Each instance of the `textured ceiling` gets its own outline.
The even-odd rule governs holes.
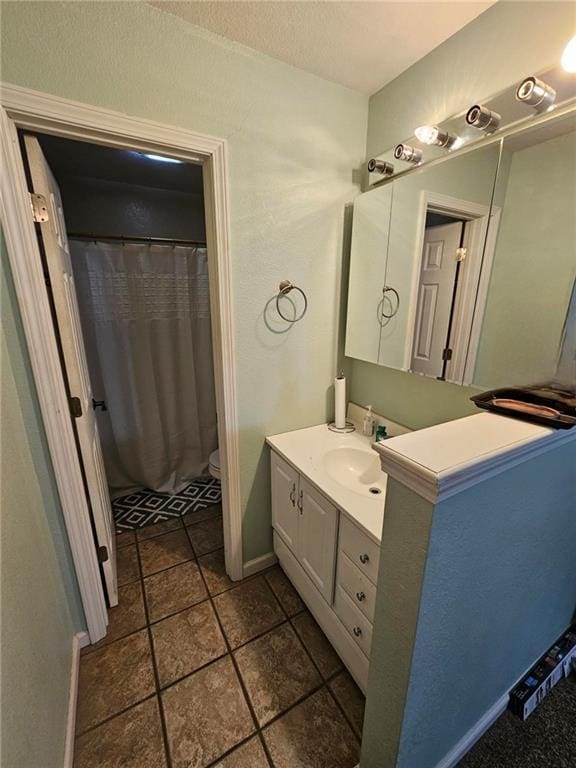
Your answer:
[[[494,2],[471,2],[464,0],[445,2],[326,1],[293,1],[211,0],[178,2],[164,1],[150,4],[194,24],[321,77],[368,94],[374,93],[491,6]]]

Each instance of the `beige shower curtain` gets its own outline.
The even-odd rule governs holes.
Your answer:
[[[205,472],[210,453],[218,445],[211,338],[207,256],[205,248],[158,244],[71,240],[71,250],[89,367],[95,400],[105,400],[108,411],[97,410],[108,480],[112,496],[116,497],[140,487],[175,493],[189,481]]]

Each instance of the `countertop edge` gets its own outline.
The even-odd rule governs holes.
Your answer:
[[[482,413],[412,433],[409,440],[400,441],[394,438],[372,446],[380,456],[381,464],[384,472],[432,503],[437,503],[543,453],[576,440],[576,428],[569,430],[553,430],[533,424],[528,429],[525,423],[510,418]],[[442,465],[442,446],[455,439],[466,443],[468,458]],[[480,450],[475,454],[470,452],[470,446],[482,433],[485,438],[496,423],[494,419],[498,419],[498,433],[487,450]],[[437,467],[426,465],[416,458],[426,441],[432,445],[437,459]],[[455,426],[458,422],[458,434]],[[504,425],[502,419],[509,423]]]
[[[335,507],[343,514],[367,536],[379,546],[381,546],[381,535],[376,535],[348,510],[323,487],[316,482],[310,476],[303,467],[296,462],[279,447],[274,441],[274,436],[267,436],[265,439],[266,444],[277,453],[289,464],[297,471],[301,474]],[[382,518],[384,513],[382,511]]]

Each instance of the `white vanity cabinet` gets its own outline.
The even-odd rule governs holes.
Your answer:
[[[276,453],[272,452],[271,462],[272,482],[272,516],[274,529],[282,538],[314,584],[326,601],[331,604],[333,596],[338,524],[338,511],[311,483]]]
[[[360,687],[366,691],[380,551],[379,544],[339,509],[300,472],[273,449],[271,453],[272,517],[274,532],[274,550],[283,568]]]

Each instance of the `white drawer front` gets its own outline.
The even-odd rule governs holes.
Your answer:
[[[364,534],[361,530],[348,520],[346,516],[342,514],[341,517],[339,549],[347,554],[352,562],[363,573],[370,579],[374,585],[377,581],[380,550],[378,545]]]
[[[376,592],[376,588],[368,578],[356,567],[345,553],[341,551],[338,556],[338,562],[337,583],[346,592],[353,602],[362,612],[371,623],[373,622]]]
[[[372,638],[372,625],[360,611],[356,607],[343,589],[337,585],[336,590],[334,608],[337,615],[352,637],[366,656],[369,657],[370,653]]]

